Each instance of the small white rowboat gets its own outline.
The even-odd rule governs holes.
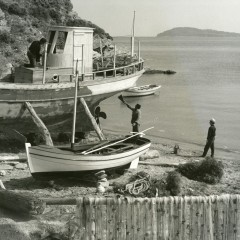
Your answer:
[[[160,85],[156,85],[152,84],[153,85],[146,85],[140,86],[129,88],[129,89],[124,91],[122,94],[124,97],[144,96],[153,94],[161,88],[161,86]]]
[[[150,140],[138,136],[134,137],[131,136],[126,138],[92,144],[88,144],[76,146],[73,151],[71,148],[62,148],[44,145],[36,146],[32,146],[28,143],[26,143],[26,150],[30,171],[33,177],[38,177],[51,176],[57,173],[71,174],[82,172],[92,172],[102,170],[108,170],[125,166],[137,159],[148,150],[151,144]]]

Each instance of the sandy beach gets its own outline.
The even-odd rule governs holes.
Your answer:
[[[55,182],[59,187],[59,189],[55,189],[48,185],[48,181],[39,181],[33,178],[30,173],[26,162],[22,162],[19,167],[17,160],[8,161],[0,161],[0,168],[5,169],[6,175],[0,177],[7,190],[28,191],[41,198],[50,197],[75,197],[87,195],[99,195],[96,191],[96,183],[91,179],[76,178],[62,179],[56,179]],[[156,150],[159,154],[158,158],[147,159],[139,162],[138,168],[135,170],[136,172],[145,171],[155,178],[165,178],[167,173],[170,171],[174,171],[179,164],[183,164],[188,162],[199,161],[203,159],[199,157],[202,153],[203,148],[199,146],[198,148],[194,145],[177,142],[173,142],[169,140],[158,142],[151,138],[152,142],[150,151]],[[200,195],[240,193],[240,189],[238,179],[240,179],[239,174],[240,165],[239,156],[236,154],[217,151],[216,152],[216,160],[222,161],[224,165],[224,176],[220,183],[213,185],[190,180],[182,176],[184,180],[182,195]],[[114,181],[121,181],[122,174],[112,173],[114,174],[108,176],[109,183],[114,183]],[[176,143],[180,148],[177,155],[172,152]],[[106,193],[107,196],[112,196],[115,194],[111,188]],[[156,165],[142,165],[147,163],[145,162]],[[193,189],[189,192],[189,188]]]
[[[110,184],[104,193],[97,192],[96,183],[92,178],[81,178],[55,179],[54,184],[49,184],[49,181],[40,181],[33,178],[30,173],[26,162],[18,163],[18,161],[0,161],[0,168],[5,168],[6,175],[0,178],[7,190],[12,190],[16,193],[30,193],[39,199],[56,199],[57,201],[67,199],[76,199],[79,197],[113,197],[117,196],[128,197],[156,197],[171,196],[171,193],[164,188],[168,174],[176,170],[180,164],[203,160],[199,156],[202,152],[201,147],[197,148],[194,145],[179,143],[180,149],[178,154],[174,154],[173,150],[176,142],[169,141],[155,142],[153,138],[150,151],[158,152],[158,158],[144,159],[140,161],[137,169],[120,173],[116,172],[108,174],[107,178]],[[31,239],[38,239],[44,233],[46,237],[53,236],[57,237],[68,236],[69,229],[74,232],[76,229],[76,217],[75,213],[76,209],[75,205],[47,205],[45,210],[41,215],[35,216],[28,216],[16,211],[11,211],[0,207],[0,226],[3,236],[13,236],[14,239],[29,239],[25,236],[31,236]],[[181,175],[180,191],[179,196],[203,196],[233,194],[240,194],[240,162],[237,156],[232,154],[224,155],[217,150],[216,159],[222,162],[224,166],[224,174],[220,182],[216,184],[209,184],[202,182],[191,180]],[[122,193],[113,188],[116,184],[127,183],[132,176],[141,172],[148,174],[152,179],[161,183],[152,196],[144,193],[138,196],[133,196],[126,192]],[[21,238],[22,234],[26,238]]]

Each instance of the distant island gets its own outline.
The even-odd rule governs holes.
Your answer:
[[[168,30],[158,34],[157,37],[176,36],[183,36],[192,37],[190,36],[199,37],[240,37],[240,33],[236,33],[230,32],[219,31],[208,29],[201,29],[186,27],[178,27],[170,30]]]

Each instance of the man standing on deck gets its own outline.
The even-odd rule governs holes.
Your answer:
[[[119,97],[119,98],[132,112],[131,125],[132,123],[132,132],[139,132],[139,126],[140,126],[139,122],[141,115],[141,109],[140,111],[141,106],[140,104],[136,104],[134,108],[132,107],[127,103],[125,101],[122,96],[121,94]]]
[[[210,123],[210,126],[208,130],[207,140],[206,144],[204,148],[204,151],[201,157],[205,157],[210,147],[211,149],[211,157],[214,157],[214,142],[216,134],[216,130],[215,123],[216,122],[214,118],[212,118],[209,123]]]
[[[38,62],[40,62],[40,57],[41,57],[44,50],[44,47],[47,41],[45,38],[41,38],[40,41],[33,41],[30,46],[28,50],[27,55],[29,59],[30,63],[28,66],[29,67],[35,68]]]

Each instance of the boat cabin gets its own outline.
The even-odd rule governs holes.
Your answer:
[[[93,29],[85,27],[76,27],[56,26],[49,27],[47,39],[47,55],[45,64],[46,68],[45,73],[43,73],[44,65],[44,59],[42,63],[42,66],[34,68],[28,68],[23,66],[16,68],[15,73],[15,83],[39,83],[43,81],[43,75],[45,74],[45,81],[59,81],[59,77],[62,81],[69,81],[75,72],[77,62],[80,75],[86,72],[92,72],[93,58]]]

